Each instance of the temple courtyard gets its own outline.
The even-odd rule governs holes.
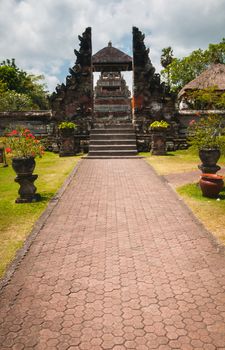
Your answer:
[[[11,277],[1,286],[0,299],[0,349],[70,350],[131,349],[141,350],[154,349],[208,350],[225,349],[225,258],[223,249],[219,249],[212,237],[197,220],[171,187],[142,159],[82,159],[56,200],[51,202],[50,206],[42,217],[29,241],[25,246],[22,256],[11,268]]]

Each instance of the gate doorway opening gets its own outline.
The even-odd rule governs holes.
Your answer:
[[[107,121],[116,123],[131,122],[132,120],[131,92],[124,78],[124,74],[129,72],[131,77],[132,63],[132,58],[121,51],[113,47],[111,42],[109,42],[108,46],[99,51],[92,57],[92,61],[94,76],[94,80],[95,84],[94,89],[94,119],[100,122],[103,121]],[[99,72],[98,77],[96,76],[96,72]]]

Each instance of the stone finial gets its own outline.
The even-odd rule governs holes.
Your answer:
[[[108,47],[112,47],[112,42],[110,41],[109,40]]]

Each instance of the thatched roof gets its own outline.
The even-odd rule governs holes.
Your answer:
[[[198,90],[216,86],[218,91],[225,91],[225,64],[221,64],[219,63],[217,64],[212,64],[208,69],[204,71],[196,78],[184,86],[181,90],[178,95],[178,97],[180,97],[185,94],[186,91],[191,90]]]
[[[94,67],[94,68],[101,67],[111,66],[115,66],[117,65],[121,67],[122,66],[126,67],[125,71],[126,70],[131,70],[132,68],[132,58],[128,55],[118,49],[113,47],[111,42],[109,42],[108,46],[102,49],[92,56],[92,63]]]

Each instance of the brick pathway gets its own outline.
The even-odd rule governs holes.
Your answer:
[[[51,215],[9,283],[0,294],[0,349],[20,350],[25,349],[92,350],[111,349],[115,350],[130,349],[143,350],[151,349],[204,350],[225,349],[225,257],[219,253],[205,232],[171,190],[151,169],[142,159],[136,160],[84,160],[76,175]]]

